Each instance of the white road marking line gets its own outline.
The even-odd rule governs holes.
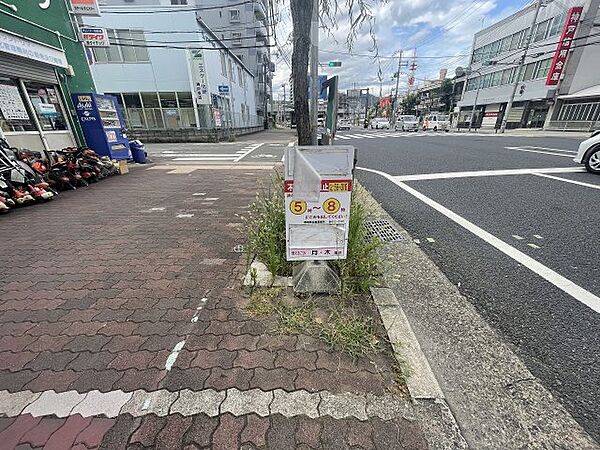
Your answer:
[[[552,148],[541,147],[531,146],[523,146],[522,148],[551,151],[567,153],[577,154],[577,150],[571,150]]]
[[[537,245],[532,243],[528,243],[527,245],[532,248],[537,249],[541,248]]]
[[[445,216],[514,260],[527,268],[572,297],[587,306],[595,312],[600,313],[600,298],[587,290],[522,252],[452,211],[404,183],[396,180],[391,175],[377,170],[359,167],[357,169],[377,174],[385,178]]]
[[[180,213],[182,214],[177,214],[176,218],[189,218],[194,217],[194,214],[188,213]]]
[[[188,157],[174,158],[173,161],[235,161],[235,155],[231,155],[233,156],[223,157]]]
[[[533,173],[533,175],[565,182],[577,185],[595,189],[600,189],[600,185],[573,180],[563,178],[544,174],[542,173]]]
[[[247,148],[249,148],[249,150],[247,152],[241,155],[236,159],[235,158],[234,162],[238,162],[253,151],[265,144],[263,143],[259,143]]]
[[[533,236],[535,237],[533,238],[540,239],[540,240],[544,238],[540,235],[534,234]]]
[[[149,211],[163,211],[167,208],[163,207],[152,207],[154,208],[150,208]]]
[[[200,153],[196,152],[194,153],[180,153],[168,155],[169,156],[176,158],[177,157],[225,157],[230,158],[238,156],[236,154],[224,153]]]
[[[204,196],[207,194],[205,193],[194,193],[191,195],[196,196]]]
[[[430,243],[434,243],[435,241],[435,239],[431,238],[426,238],[426,240]]]
[[[356,134],[355,136],[371,139],[376,139],[377,137],[378,136],[374,136],[369,134]]]
[[[347,134],[349,135],[344,135],[352,139],[362,139],[363,136],[361,135]]]
[[[336,139],[344,140],[348,140],[352,138],[349,137],[340,135],[336,135],[335,138]]]
[[[184,340],[177,343],[170,354],[169,355],[166,361],[165,368],[169,372],[176,361],[176,360],[179,354],[185,343],[185,340]]]
[[[413,241],[417,244],[419,244],[422,242],[418,239],[414,239]]]
[[[565,154],[546,151],[529,149],[518,147],[503,147],[506,149],[517,151],[534,153],[550,155],[554,156],[571,158],[574,156]]]
[[[205,198],[204,201],[210,202],[214,202],[214,201],[218,200],[218,197],[213,197],[209,198]]]
[[[519,235],[512,235],[513,238],[517,240],[524,240],[524,238]]]
[[[436,173],[394,176],[394,179],[405,182],[408,181],[413,181],[432,180],[458,178],[480,177],[495,176],[522,175],[529,175],[541,173],[563,173],[582,172],[586,170],[579,167],[565,167],[561,168],[551,168],[529,169],[510,169],[496,170],[474,171],[456,172]]]

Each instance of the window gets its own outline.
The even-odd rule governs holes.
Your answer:
[[[189,108],[193,107],[193,103],[192,96],[191,92],[177,92],[177,96],[180,108]]]
[[[232,40],[232,44],[237,45],[241,45],[242,43],[242,33],[240,32],[232,32],[231,35]]]
[[[222,76],[227,77],[227,65],[224,53],[221,50],[220,54],[221,70],[221,72]]]
[[[500,53],[503,53],[509,50],[510,49],[511,39],[512,36],[507,36],[501,40],[500,49]]]
[[[109,48],[93,48],[92,50],[97,63],[120,63],[124,62],[131,63],[149,62],[149,57],[143,30],[120,29],[116,30],[108,29],[107,31],[111,45]]]
[[[31,82],[25,82],[25,87],[41,127],[43,131],[62,130],[67,130],[67,125],[58,96],[58,92],[55,86],[42,84]]]
[[[552,62],[552,58],[550,58],[538,62],[534,78],[537,79],[542,78],[546,78],[548,75]]]
[[[187,0],[171,0],[171,5],[186,5],[188,4]]]
[[[548,20],[544,21],[536,25],[535,30],[534,38],[534,42],[538,42],[543,40],[547,37],[548,29],[550,25],[551,19]]]
[[[482,86],[481,86],[483,89],[491,87],[490,86],[491,78],[491,74],[487,74],[483,76]]]
[[[241,87],[245,87],[244,84],[244,80],[242,68],[238,66],[238,76],[239,84]]]
[[[555,36],[561,33],[563,28],[566,17],[566,13],[562,13],[558,16],[556,16],[552,19],[552,23],[549,29],[548,36],[548,37]]]
[[[491,77],[490,87],[498,86],[500,83],[502,76],[502,71],[496,71],[498,72],[494,72]]]
[[[236,82],[235,81],[235,73],[233,69],[233,66],[232,59],[229,58],[228,60],[229,70],[229,76],[231,80],[232,83]]]
[[[177,108],[177,104],[176,95],[174,92],[160,92],[159,94],[160,100],[160,104],[162,108]]]
[[[230,22],[240,22],[240,10],[238,9],[231,9],[230,8],[229,13]]]
[[[509,84],[510,77],[511,75],[511,71],[514,69],[506,69],[502,71],[502,74],[500,84],[503,85]]]
[[[11,106],[0,103],[0,126],[2,130],[6,132],[15,131],[35,131],[36,128],[25,105],[16,80],[5,78],[0,78],[0,90],[2,97],[7,99]]]
[[[519,32],[512,35],[511,39],[510,50],[515,50],[520,47],[525,31],[523,30]]]
[[[521,81],[528,81],[532,79],[534,74],[536,63],[530,63],[525,66],[525,70],[523,72],[524,76],[523,74]]]
[[[157,94],[156,92],[148,92],[146,93],[141,93],[142,103],[143,101],[144,108],[159,108],[160,106]]]
[[[491,44],[490,49],[490,55],[485,59],[489,59],[493,58],[498,55],[500,47],[500,41],[495,41]]]

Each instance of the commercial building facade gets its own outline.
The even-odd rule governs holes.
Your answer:
[[[198,19],[195,11],[180,5],[157,6],[102,6],[102,17],[86,17],[86,24],[107,29],[111,45],[107,48],[95,48],[91,51],[92,69],[98,91],[116,96],[122,108],[129,129],[140,136],[149,136],[143,130],[218,129],[250,130],[264,125],[262,119],[257,116],[253,74],[209,28],[203,21]],[[177,23],[177,32],[173,30],[173,23]]]
[[[69,14],[68,3],[64,1],[28,2],[0,2],[0,134],[10,145],[34,150],[57,149],[84,143],[71,99],[71,93],[94,92],[94,84],[89,69],[84,49],[77,35],[73,17]]]
[[[513,106],[507,118],[507,128],[538,128],[587,129],[594,128],[600,119],[600,47],[595,43],[600,43],[600,39],[592,32],[599,8],[599,0],[562,0],[558,2],[549,2],[541,9],[533,30],[533,39],[518,81],[518,87]],[[459,103],[458,126],[468,126],[473,105],[477,97],[476,111],[473,122],[476,127],[499,128],[516,81],[518,69],[517,65],[526,44],[535,11],[534,4],[475,34],[470,65],[471,73],[467,78],[462,98]],[[560,71],[552,82],[550,72],[557,69],[556,60],[557,46],[567,25],[575,26],[574,37],[564,41],[568,47],[565,61],[561,62]],[[581,6],[581,12],[572,10]]]

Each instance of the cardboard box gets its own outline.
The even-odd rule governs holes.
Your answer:
[[[120,175],[129,173],[128,164],[126,160],[119,160],[118,165]]]

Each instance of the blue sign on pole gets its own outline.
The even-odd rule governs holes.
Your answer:
[[[323,89],[323,85],[327,80],[327,75],[319,75],[319,84],[320,90],[318,98],[322,100],[327,100],[328,98],[327,91],[324,87]],[[311,78],[309,74],[308,79],[308,96],[310,99],[311,93]]]
[[[218,87],[218,91],[220,95],[224,95],[225,96],[229,95],[229,86],[227,85],[219,85]]]

